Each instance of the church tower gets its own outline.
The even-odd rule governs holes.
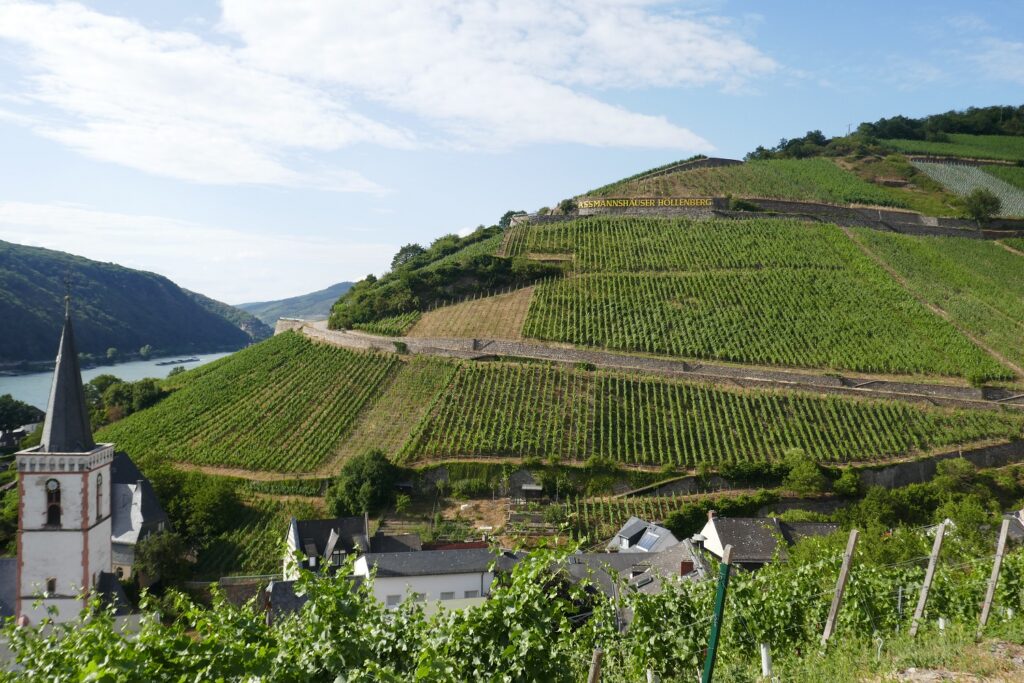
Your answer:
[[[41,444],[16,453],[20,500],[17,545],[18,560],[16,614],[36,624],[46,616],[49,606],[57,609],[56,621],[76,619],[91,592],[96,590],[101,573],[111,571],[111,532],[110,473],[114,450],[113,444],[96,444],[93,440],[81,377],[70,312],[70,297],[67,296],[64,325],[55,367]]]

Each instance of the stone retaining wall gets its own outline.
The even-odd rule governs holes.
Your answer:
[[[324,322],[302,325],[300,331],[310,338],[349,348],[397,352],[396,342],[404,343],[410,353],[481,360],[497,356],[543,360],[567,364],[589,363],[604,368],[686,378],[731,386],[762,389],[782,388],[828,394],[904,400],[951,407],[997,409],[1001,407],[1024,408],[1024,395],[994,387],[986,388],[867,379],[839,375],[702,363],[643,356],[632,356],[596,350],[551,347],[536,343],[499,340],[401,337],[389,338],[362,332],[327,330]]]

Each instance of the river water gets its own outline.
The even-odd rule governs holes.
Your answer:
[[[112,374],[126,381],[135,381],[147,377],[164,379],[174,367],[194,368],[231,354],[223,353],[198,354],[134,361],[82,370],[82,382],[87,382],[100,374]],[[16,399],[46,410],[53,375],[52,371],[12,376],[0,376],[0,395],[10,394]],[[178,365],[164,366],[155,365],[160,361],[194,357],[200,361]]]

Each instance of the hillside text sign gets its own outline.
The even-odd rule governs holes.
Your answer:
[[[705,197],[684,197],[680,198],[665,197],[661,198],[610,198],[582,199],[578,200],[578,209],[619,208],[646,207],[713,207],[713,199]]]

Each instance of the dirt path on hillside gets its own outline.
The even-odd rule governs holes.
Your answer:
[[[189,472],[199,472],[207,475],[229,477],[260,481],[273,481],[322,478],[322,476],[311,473],[285,473],[265,471],[250,470],[238,468],[199,465],[188,463],[176,462],[171,465],[177,469]]]
[[[1014,371],[1019,379],[1024,377],[1024,369],[1011,361],[958,323],[948,312],[918,295],[903,276],[856,238],[850,228],[841,228],[850,240],[854,242],[861,251],[875,263],[881,267],[917,301],[945,320],[977,346],[1004,365]],[[1011,250],[1016,251],[1006,245],[1001,245]]]

